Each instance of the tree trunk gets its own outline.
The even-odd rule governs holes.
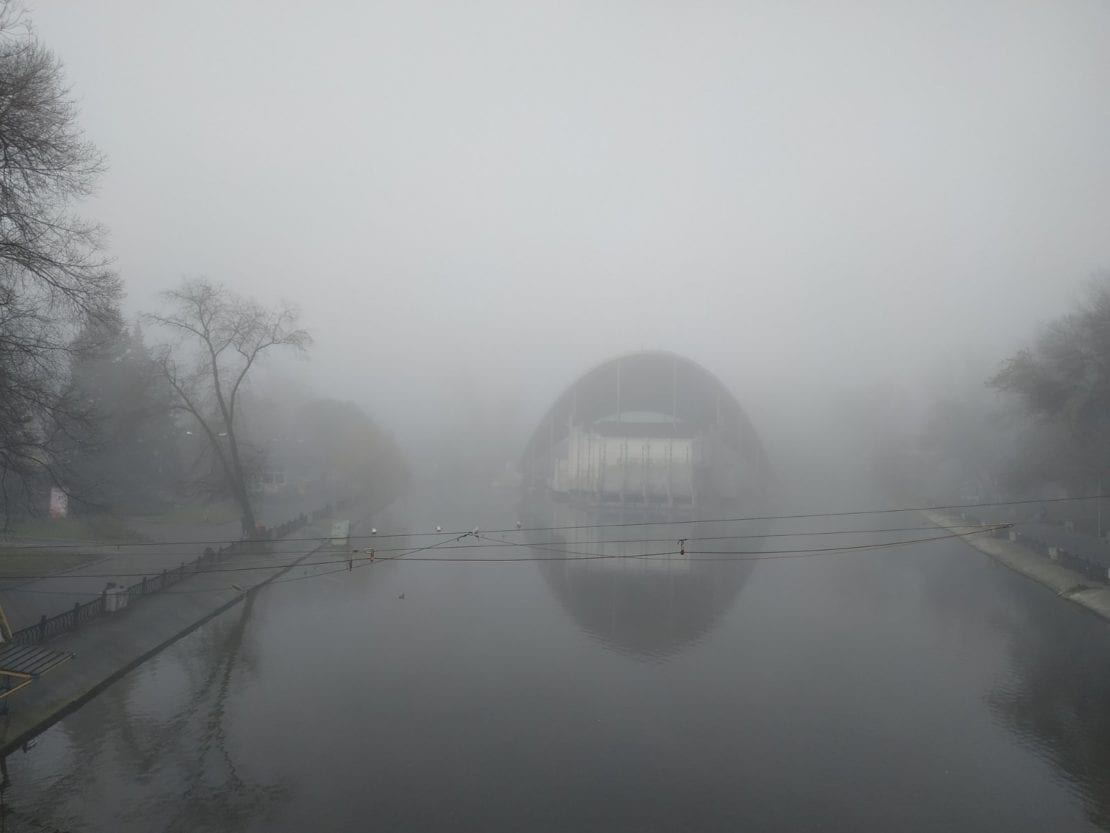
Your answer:
[[[240,509],[242,530],[245,537],[252,538],[257,535],[257,520],[250,499],[244,477],[236,440],[229,426],[228,437],[231,456],[233,487],[233,492]]]
[[[241,513],[241,524],[244,537],[249,538],[254,538],[257,533],[257,522],[251,504],[244,488],[240,485],[236,490],[236,501],[239,505]]]

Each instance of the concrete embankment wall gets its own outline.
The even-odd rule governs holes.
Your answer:
[[[194,630],[243,600],[246,595],[285,575],[296,566],[306,566],[322,559],[336,559],[327,542],[333,519],[325,517],[295,533],[304,543],[303,551],[276,557],[268,553],[244,554],[222,566],[235,568],[235,573],[216,568],[194,572],[166,591],[141,598],[123,611],[106,615],[64,636],[48,641],[44,647],[73,653],[73,659],[8,697],[8,712],[0,721],[0,757],[9,754],[104,690],[107,686]]]
[[[960,518],[942,512],[922,511],[928,520],[941,527],[963,536],[966,543],[991,557],[1013,570],[1047,587],[1059,596],[1092,612],[1110,622],[1110,588],[1092,585],[1091,580],[1079,573],[1053,562],[1040,553],[1021,543],[998,537],[992,537],[979,525],[970,525]]]

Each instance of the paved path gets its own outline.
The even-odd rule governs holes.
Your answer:
[[[205,543],[160,545],[166,542],[193,541],[213,541],[212,548],[240,539],[240,524],[237,520],[220,524],[164,524],[136,519],[128,519],[128,525],[149,539],[151,543],[81,546],[80,552],[103,557],[71,570],[61,572],[44,579],[11,581],[0,584],[0,602],[14,631],[33,624],[43,615],[50,617],[72,609],[75,603],[87,602],[101,592],[109,581],[127,585],[193,560],[204,552]],[[313,511],[318,506],[302,506],[285,501],[264,503],[258,511],[260,522],[271,527],[301,513]],[[304,532],[293,537],[306,537]]]
[[[138,598],[126,610],[101,617],[68,634],[44,643],[50,648],[75,654],[73,659],[7,698],[9,711],[0,725],[0,755],[5,755],[65,716],[142,662],[244,598],[250,591],[283,576],[290,578],[331,567],[315,567],[311,565],[344,557],[324,544],[285,542],[278,553],[237,555],[190,576],[161,592]],[[294,533],[293,538],[327,536],[333,519],[325,518]],[[358,534],[360,516],[369,515],[369,508],[354,507],[343,511],[342,517],[352,519],[352,534]]]
[[[1110,544],[1092,535],[1075,532],[1068,532],[1062,521],[1040,521],[1026,512],[1008,511],[1000,507],[984,507],[971,510],[979,519],[989,523],[1013,523],[1025,539],[1048,546],[1062,547],[1074,555],[1100,566],[1104,570],[1110,567]]]

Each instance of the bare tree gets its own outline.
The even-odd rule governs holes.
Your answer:
[[[71,356],[90,345],[73,340],[77,331],[91,320],[112,318],[118,305],[119,283],[101,249],[101,230],[71,213],[74,202],[91,192],[104,163],[100,155],[78,129],[76,107],[64,80],[60,61],[36,39],[17,2],[0,0],[0,471],[5,481],[5,512],[18,494],[28,496],[37,477],[61,480],[55,442],[61,433],[72,432],[85,419],[80,403],[63,395]]]
[[[157,361],[177,397],[178,407],[194,419],[209,442],[230,492],[239,507],[243,531],[250,536],[258,527],[251,502],[238,428],[238,407],[244,382],[261,357],[273,348],[289,347],[302,352],[312,343],[308,332],[298,326],[299,313],[287,304],[271,310],[206,280],[188,280],[178,289],[164,293],[169,309],[165,314],[149,314],[145,318],[176,335],[176,344],[162,346],[156,353]]]

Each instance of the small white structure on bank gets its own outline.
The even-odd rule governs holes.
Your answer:
[[[338,520],[333,522],[331,529],[330,538],[332,544],[337,545],[342,545],[347,543],[349,539],[350,524],[350,520]]]
[[[104,604],[103,602],[104,611],[110,613],[119,611],[126,607],[128,602],[129,596],[126,588],[113,582],[109,582],[103,592]]]

